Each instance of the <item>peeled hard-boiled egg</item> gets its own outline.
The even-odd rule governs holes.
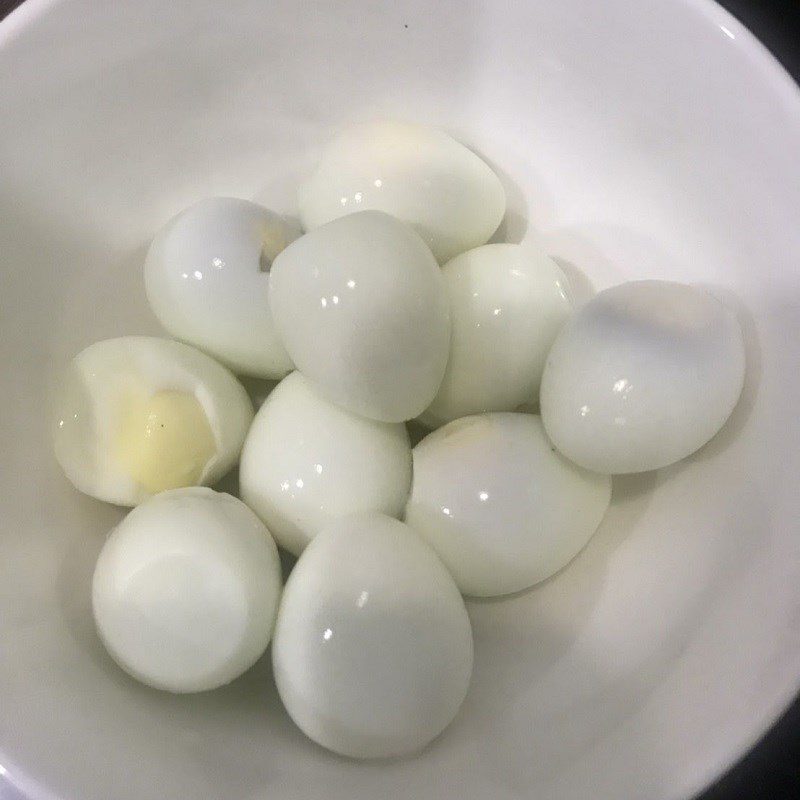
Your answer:
[[[152,309],[165,329],[172,335],[209,353],[238,373],[267,378],[280,378],[292,369],[292,363],[274,331],[268,303],[268,270],[274,258],[295,236],[278,215],[250,201],[228,197],[215,197],[199,201],[174,217],[157,234],[148,252],[144,271],[147,296]]]
[[[460,418],[431,433],[413,449],[413,485],[404,520],[434,548],[464,594],[476,596],[501,595],[521,590],[547,578],[568,563],[586,544],[602,520],[610,503],[611,478],[593,473],[572,464],[555,451],[546,436],[538,415],[498,412]]]
[[[275,681],[287,711],[304,733],[321,745],[345,756],[368,758],[399,756],[421,749],[451,722],[465,697],[472,671],[473,647],[469,617],[455,583],[433,551],[401,522],[379,514],[362,514],[335,521],[317,535],[303,553],[289,577],[279,609],[272,650]]]
[[[235,464],[254,412],[244,388],[228,370],[203,353],[179,342],[150,337],[133,336],[100,341],[86,348],[72,360],[55,395],[54,445],[56,457],[68,478],[80,490],[96,498],[121,505],[133,506],[159,491],[198,484],[212,484]]]
[[[232,496],[197,487],[166,491],[138,506],[112,531],[99,556],[94,573],[92,603],[98,633],[114,660],[136,679],[157,688],[179,693],[209,690],[230,682],[250,667],[266,649],[272,633],[281,587],[281,574],[277,549],[267,529],[250,509]]]
[[[437,396],[421,418],[424,423],[435,426],[459,417],[485,411],[512,411],[524,404],[535,402],[547,354],[558,331],[571,311],[567,278],[553,260],[530,244],[491,244],[474,249],[455,257],[442,268],[450,304],[452,330],[449,360]]]
[[[441,271],[429,249],[412,228],[380,211],[366,211],[340,218],[304,235],[286,248],[274,261],[270,274],[270,301],[275,325],[295,365],[328,399],[359,415],[388,422],[399,422],[413,418],[428,406],[438,390],[447,362],[450,334],[449,310]]]
[[[345,131],[324,149],[317,169],[300,191],[299,202],[304,229],[309,230],[348,214],[369,209],[384,211],[413,226],[441,263],[468,249],[485,243],[494,233],[504,216],[506,203],[504,190],[497,176],[479,157],[441,130],[413,124],[383,121],[356,125]]]
[[[660,468],[690,455],[713,437],[729,417],[742,391],[745,371],[745,352],[742,331],[734,312],[706,291],[662,280],[625,283],[602,292],[576,313],[560,332],[549,355],[542,380],[540,398],[542,418],[549,437],[562,453],[580,466],[610,474],[638,472]]]
[[[411,452],[408,434],[403,423],[387,423],[360,417],[323,399],[300,373],[296,372],[285,378],[269,396],[258,412],[245,441],[240,464],[240,490],[242,499],[264,520],[280,545],[297,556],[318,531],[333,519],[361,511],[376,511],[399,517],[407,500],[411,479]]]

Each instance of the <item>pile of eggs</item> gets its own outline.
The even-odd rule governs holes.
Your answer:
[[[329,145],[298,197],[304,234],[297,239],[282,217],[244,199],[216,198],[200,201],[169,221],[152,242],[143,272],[152,311],[175,340],[134,336],[97,342],[72,359],[60,388],[54,431],[56,457],[69,479],[82,493],[133,509],[110,534],[96,563],[92,606],[99,635],[115,661],[135,678],[161,690],[184,693],[213,689],[234,680],[258,660],[271,642],[275,682],[289,715],[312,740],[353,758],[397,756],[420,749],[450,724],[466,694],[473,666],[472,632],[462,595],[485,597],[518,592],[556,573],[586,545],[610,506],[611,475],[657,469],[688,456],[712,438],[732,412],[742,388],[745,366],[743,335],[733,312],[705,290],[663,281],[632,282],[608,289],[576,309],[560,266],[533,244],[487,244],[506,212],[503,186],[483,160],[441,131],[408,124],[376,123],[354,126]],[[257,410],[234,373],[281,381]],[[211,489],[238,462],[241,500]],[[299,558],[283,587],[277,545]],[[412,419],[432,431],[412,449],[406,423]]]

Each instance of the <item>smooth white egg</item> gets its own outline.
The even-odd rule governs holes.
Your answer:
[[[441,271],[427,246],[410,227],[381,212],[368,211],[346,216],[314,230],[292,243],[275,259],[270,275],[270,300],[274,322],[296,367],[329,399],[354,413],[388,422],[399,422],[415,417],[429,405],[437,391],[446,367],[450,335],[449,311]]]
[[[370,209],[384,211],[414,226],[441,263],[462,252],[485,243],[497,229],[505,213],[506,201],[501,181],[481,158],[441,130],[414,124],[383,121],[356,125],[343,132],[325,148],[315,172],[301,189],[299,199],[301,218],[305,229],[310,230],[347,214]]]
[[[411,450],[407,431],[403,423],[387,423],[358,416],[322,398],[299,372],[294,372],[282,381],[259,410],[247,436],[240,461],[240,496],[266,523],[279,544],[297,556],[319,530],[334,519],[360,511],[375,511],[398,517],[404,508],[411,482]]]
[[[571,312],[568,282],[559,266],[542,251],[527,244],[490,244],[466,252],[449,261],[442,269],[450,305],[452,332],[448,364],[436,398],[420,419],[433,427],[456,418],[484,411],[512,411],[527,403],[535,402],[547,354],[557,333]]]
[[[215,197],[199,201],[174,217],[157,234],[147,254],[144,273],[147,296],[155,315],[170,334],[209,353],[236,372],[258,377],[280,378],[292,369],[292,364],[274,329],[268,304],[268,270],[275,257],[295,236],[279,215],[251,202],[230,197]]]
[[[253,407],[243,387],[227,369],[200,351],[179,342],[151,337],[133,336],[100,341],[86,348],[72,359],[54,395],[54,444],[56,457],[69,480],[82,492],[108,502],[131,506],[162,490],[198,484],[209,485],[221,478],[236,462],[253,415]]]
[[[406,522],[435,549],[465,595],[491,596],[517,592],[549,577],[569,562],[586,544],[599,525],[610,503],[611,478],[593,473],[572,464],[555,451],[546,436],[539,416],[499,412],[461,418],[448,424],[423,439],[413,450],[413,484],[405,515]]]
[[[239,499],[207,489],[195,487],[164,492],[137,507],[112,531],[99,556],[94,573],[92,599],[94,617],[100,637],[114,660],[133,677],[158,689],[181,693],[209,690],[230,682],[252,666],[265,650],[271,637],[281,588],[280,562],[275,544],[262,522]]]
[[[279,609],[272,650],[275,681],[287,711],[304,733],[322,746],[346,756],[366,758],[398,756],[421,749],[451,722],[465,697],[472,671],[473,649],[470,621],[458,589],[435,553],[401,522],[378,514],[365,514],[338,520],[319,533],[303,553],[288,580]]]
[[[577,313],[560,332],[549,355],[541,384],[540,401],[542,418],[549,437],[564,455],[586,468],[613,474],[653,470],[675,462],[698,450],[718,432],[733,410],[742,390],[745,371],[745,351],[741,328],[734,312],[705,290],[672,282],[644,281],[622,284],[600,293]]]

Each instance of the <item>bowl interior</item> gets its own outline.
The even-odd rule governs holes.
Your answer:
[[[175,3],[30,0],[0,27],[0,352],[5,400],[0,429],[5,465],[0,482],[0,775],[30,796],[85,800],[218,797],[234,800],[394,797],[674,799],[698,790],[758,736],[796,690],[800,673],[800,540],[797,535],[800,428],[797,424],[800,165],[800,103],[795,86],[746,31],[717,7],[700,0],[630,0],[509,3],[406,0],[387,2],[292,0]],[[76,494],[54,464],[46,431],[46,401],[52,369],[90,342],[113,335],[159,332],[144,298],[141,268],[149,238],[171,214],[204,195],[253,197],[282,212],[293,212],[295,184],[320,144],[342,123],[379,115],[441,124],[485,156],[505,181],[511,207],[499,235],[512,242],[536,236],[586,290],[633,278],[667,278],[709,285],[739,307],[748,342],[748,379],[743,399],[723,432],[690,460],[660,472],[615,480],[612,510],[589,546],[557,577],[510,600],[468,603],[476,638],[475,674],[467,702],[452,727],[418,758],[366,765],[334,757],[303,738],[279,705],[266,659],[230,687],[198,696],[174,697],[141,687],[114,666],[96,638],[88,605],[93,559],[121,511]]]

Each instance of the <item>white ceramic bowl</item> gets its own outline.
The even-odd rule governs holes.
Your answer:
[[[432,797],[463,800],[687,799],[751,745],[794,695],[800,678],[800,429],[796,417],[800,367],[800,225],[800,99],[797,89],[762,47],[734,19],[706,0],[523,0],[507,3],[412,0],[120,2],[30,0],[0,26],[0,353],[4,400],[0,423],[0,760],[8,794],[64,800],[195,800],[292,800]],[[110,662],[95,634],[89,610],[91,569],[106,532],[122,512],[74,493],[55,465],[44,422],[50,369],[97,338],[159,331],[146,305],[141,269],[149,237],[179,209],[206,195],[242,196],[291,212],[295,185],[315,148],[340,124],[377,115],[443,124],[494,164],[506,183],[511,209],[502,232],[512,241],[537,235],[568,270],[579,266],[598,288],[629,278],[665,278],[710,284],[740,301],[749,348],[749,376],[743,399],[723,433],[688,462],[657,473],[615,480],[613,506],[601,530],[573,563],[549,582],[510,600],[469,603],[476,646],[473,686],[455,723],[418,758],[368,765],[334,757],[304,738],[281,708],[265,660],[228,688],[196,696],[170,696],[136,684]]]

